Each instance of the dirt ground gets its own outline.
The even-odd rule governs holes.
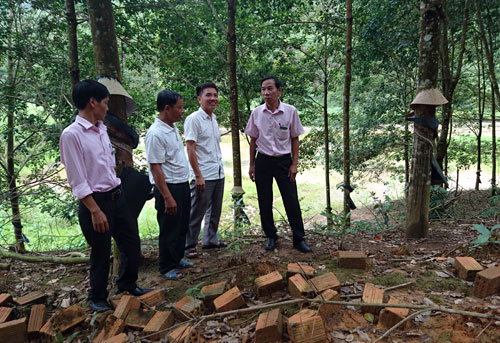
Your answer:
[[[342,240],[319,229],[314,218],[307,218],[307,240],[313,249],[312,254],[303,254],[292,248],[290,231],[283,225],[279,230],[278,248],[272,252],[263,250],[264,238],[257,228],[244,236],[233,237],[230,248],[204,250],[199,247],[199,258],[191,260],[197,265],[185,271],[185,278],[179,281],[170,281],[163,278],[158,271],[156,242],[143,242],[143,256],[138,283],[141,287],[165,290],[166,301],[156,309],[168,309],[187,292],[194,294],[204,285],[225,281],[240,289],[248,307],[290,299],[285,289],[265,299],[256,299],[254,278],[276,270],[285,275],[288,262],[300,262],[313,266],[319,275],[328,271],[334,273],[342,284],[341,290],[342,300],[358,301],[365,284],[369,282],[381,287],[390,287],[413,281],[414,284],[385,293],[402,302],[415,305],[434,304],[458,310],[500,315],[500,294],[481,299],[472,296],[472,282],[463,281],[456,276],[453,265],[455,256],[474,256],[483,267],[499,266],[500,248],[490,247],[470,251],[470,241],[478,236],[472,225],[482,223],[488,227],[500,222],[496,208],[496,217],[478,217],[488,206],[488,194],[471,192],[464,195],[452,205],[462,210],[466,208],[468,217],[463,219],[443,218],[430,224],[428,238],[406,241],[401,224],[391,223],[396,228],[376,233],[358,233],[345,236]],[[64,342],[88,342],[98,329],[93,322],[94,315],[88,307],[86,299],[89,282],[87,265],[58,265],[47,263],[27,263],[15,260],[4,260],[11,263],[10,271],[0,271],[0,293],[8,292],[15,298],[37,290],[49,295],[46,302],[49,315],[77,302],[88,314],[87,321],[64,333]],[[410,320],[405,329],[394,330],[381,342],[435,342],[439,343],[500,342],[500,321],[478,318],[438,311],[419,315]],[[364,317],[358,306],[344,306],[326,321],[328,342],[372,342],[388,331],[377,323],[378,317],[373,319]],[[254,342],[254,334],[258,315],[265,311],[257,311],[246,314],[199,322],[196,328],[206,342]],[[366,270],[340,268],[337,259],[339,244],[345,250],[361,250],[366,251],[368,266]],[[127,328],[129,342],[150,342],[141,332]],[[289,317],[301,308],[297,305],[280,306],[282,315]],[[29,306],[16,306],[12,318],[18,318],[29,315]],[[365,209],[353,214],[353,221],[361,219],[369,220],[372,210]],[[284,341],[288,342],[289,337],[284,329]],[[318,307],[312,304],[303,304],[302,307]],[[68,252],[52,252],[59,256]],[[32,342],[41,341],[35,337]],[[241,250],[234,249],[237,244]]]

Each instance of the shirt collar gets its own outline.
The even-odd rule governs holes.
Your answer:
[[[171,131],[175,130],[175,126],[173,127],[170,126],[157,117],[156,119],[155,117],[155,122],[159,125],[165,130],[167,130],[167,132],[171,132]]]
[[[102,122],[98,121],[95,125],[91,123],[87,120],[79,115],[77,115],[75,119],[75,122],[82,126],[85,130],[102,131],[106,131],[106,127]]]
[[[210,120],[212,119],[202,108],[201,106],[198,111],[199,111],[199,112],[205,120],[206,119]],[[212,118],[214,115],[214,113],[212,113]]]
[[[283,104],[279,99],[279,104],[275,111],[273,112],[268,108],[266,103],[264,103],[264,106],[265,110],[272,114],[277,114],[281,112],[284,113],[284,108]]]

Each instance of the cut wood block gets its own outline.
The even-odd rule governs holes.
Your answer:
[[[470,281],[474,280],[477,273],[478,272],[483,270],[483,267],[472,257],[455,257],[455,261],[454,265],[458,272],[459,277],[465,280]]]
[[[320,316],[325,320],[325,319],[330,317],[331,316],[336,312],[340,311],[341,309],[341,305],[329,304],[320,304],[319,311]],[[316,299],[321,299],[327,301],[340,301],[340,295],[338,292],[331,289],[326,290],[316,297]]]
[[[374,284],[370,283],[366,283],[364,289],[362,297],[362,301],[366,303],[378,303],[382,304],[384,302],[384,298],[385,290],[377,288]],[[382,307],[367,306],[361,306],[361,312],[366,313],[371,313],[375,315],[379,314]]]
[[[0,324],[0,341],[8,343],[27,343],[26,328],[26,317],[15,320],[5,322]]]
[[[341,268],[360,269],[366,269],[366,257],[364,251],[339,251],[339,265]]]
[[[126,343],[128,342],[128,338],[127,334],[123,333],[120,334],[115,336],[114,336],[104,341],[103,343]]]
[[[22,306],[33,303],[43,303],[46,301],[47,295],[37,291],[30,293],[21,297],[14,299],[15,303],[16,303],[21,306]]]
[[[86,319],[86,314],[77,303],[66,309],[59,312],[53,315],[45,324],[40,330],[42,334],[53,337],[59,332],[64,332],[69,329],[77,325],[82,322]]]
[[[5,307],[0,307],[0,323],[3,323],[7,321],[7,320],[11,314],[13,310],[13,308]]]
[[[124,295],[120,300],[120,301],[114,312],[114,316],[121,319],[125,319],[128,313],[131,309],[139,309],[140,307],[140,303],[134,296],[128,295]]]
[[[161,339],[166,336],[167,332],[159,332],[171,327],[174,323],[174,314],[170,311],[157,311],[145,327],[143,331],[145,335],[148,335],[148,339],[153,341]],[[154,333],[158,333],[154,335]]]
[[[481,298],[496,294],[500,292],[500,267],[491,267],[477,273],[475,279],[474,283],[473,292],[474,296]]]
[[[193,343],[197,343],[199,340],[199,335],[197,331],[192,326],[187,324],[183,324],[176,329],[172,332],[170,333],[169,338],[169,342],[176,343],[181,343],[185,342],[185,337],[189,336],[188,342]]]
[[[143,329],[148,323],[153,316],[154,315],[154,311],[145,310],[141,309],[131,309],[127,315],[124,321],[126,326],[138,329]]]
[[[146,304],[150,306],[155,306],[161,303],[165,300],[164,294],[162,290],[154,290],[152,291],[147,293],[139,297],[138,299]]]
[[[213,300],[223,294],[227,289],[227,284],[226,280],[221,282],[205,286],[201,289],[200,293],[204,296],[202,300],[205,306],[207,312],[211,312],[215,311],[215,306],[214,308]]]
[[[326,333],[323,320],[319,315],[317,310],[307,309],[303,309],[289,318],[287,326],[287,331],[292,341],[298,343],[327,343]]]
[[[101,343],[115,336],[121,334],[125,327],[125,324],[123,320],[113,315],[109,315],[106,319],[103,327],[101,330],[93,340],[92,343]]]
[[[410,309],[404,308],[395,308],[387,307],[380,312],[379,321],[380,325],[386,328],[391,328],[402,320],[409,315]],[[390,297],[388,304],[399,304],[400,302],[396,299],[394,297]],[[405,324],[399,327],[399,329],[404,329],[410,322],[406,322]]]
[[[234,287],[215,299],[214,300],[214,305],[217,312],[224,312],[237,309],[245,305],[245,302],[238,287]]]
[[[30,334],[33,335],[39,332],[45,322],[46,316],[46,311],[47,313],[46,306],[43,304],[37,304],[39,305],[34,305],[32,306],[29,318],[27,331],[29,335]]]
[[[8,293],[3,293],[1,294],[0,295],[0,306],[6,305],[12,302],[12,296]]]
[[[288,279],[288,287],[290,295],[294,298],[305,298],[311,295],[313,292],[308,282],[305,280],[301,274],[296,274],[294,275]]]
[[[263,297],[271,295],[271,294],[284,288],[283,277],[278,271],[274,271],[274,272],[261,276],[255,279],[255,283],[256,291],[258,297]]]
[[[340,282],[337,278],[332,272],[328,272],[328,273],[323,274],[313,278],[310,281],[314,287],[311,287],[313,290],[319,293],[325,291],[326,289],[330,289],[334,290],[339,291],[341,287],[341,283]]]
[[[308,265],[293,263],[289,263],[287,269],[287,278],[288,278],[296,274],[301,274],[306,276],[310,278],[314,277],[316,271],[315,271],[314,267]]]
[[[267,343],[282,342],[282,336],[283,322],[281,314],[279,309],[275,309],[273,310],[259,315],[255,331],[255,343]]]
[[[187,295],[173,305],[174,307],[181,311],[180,312],[181,319],[187,320],[191,319],[189,315],[201,315],[204,310],[204,306],[202,301],[198,299],[191,296]]]

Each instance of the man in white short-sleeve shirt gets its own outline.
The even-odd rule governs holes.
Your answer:
[[[262,228],[266,234],[267,240],[264,246],[266,250],[274,250],[278,237],[272,213],[273,197],[272,184],[274,178],[279,186],[285,209],[293,234],[293,246],[298,250],[305,253],[312,251],[304,239],[305,233],[297,191],[296,181],[299,147],[299,137],[304,131],[296,108],[279,100],[282,91],[281,82],[276,76],[265,76],[261,82],[261,94],[265,102],[253,110],[244,132],[251,137],[250,146],[250,157],[249,176],[256,184]]]
[[[149,168],[150,182],[154,184],[155,207],[157,211],[157,218],[160,229],[159,242],[159,271],[166,279],[177,280],[184,276],[177,268],[185,268],[194,266],[193,263],[183,260],[185,238],[189,223],[190,204],[189,179],[189,166],[186,157],[182,140],[174,123],[180,121],[184,111],[180,94],[167,90],[159,92],[157,99],[157,107],[159,114],[149,129],[145,138],[146,156]]]
[[[189,229],[186,237],[185,256],[189,258],[198,257],[196,248],[203,218],[205,219],[202,237],[202,248],[206,249],[213,248],[222,248],[227,245],[218,239],[217,232],[221,213],[224,187],[224,171],[220,146],[221,136],[214,111],[219,104],[218,89],[212,81],[200,85],[196,88],[197,98],[200,105],[199,109],[188,116],[184,123],[184,132],[189,160],[191,167],[191,208]]]

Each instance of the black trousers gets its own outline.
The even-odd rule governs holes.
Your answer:
[[[275,226],[272,212],[273,202],[273,190],[272,188],[273,178],[276,179],[284,205],[288,220],[292,230],[294,243],[304,240],[304,229],[299,201],[297,191],[296,182],[291,182],[288,176],[289,168],[292,162],[291,155],[285,155],[277,157],[269,156],[258,152],[255,162],[255,181],[257,190],[261,221],[262,228],[268,238],[277,238],[277,230]]]
[[[140,240],[137,227],[134,223],[127,206],[120,187],[111,191],[99,193],[93,193],[92,196],[107,218],[110,229],[104,233],[100,233],[94,230],[90,212],[82,202],[79,203],[79,220],[82,231],[88,243],[91,247],[90,264],[90,283],[89,300],[94,301],[106,300],[108,295],[107,286],[110,265],[111,243],[111,236],[115,239],[120,252],[120,262],[117,281],[117,286],[119,290],[132,290],[136,288],[136,283],[138,276],[138,270],[140,259]]]
[[[155,203],[155,207],[157,211],[157,218],[159,226],[159,270],[162,275],[173,269],[178,267],[179,263],[183,257],[187,230],[188,232],[191,203],[189,182],[175,184],[167,184],[169,190],[177,204],[177,215],[169,215],[165,213],[164,199],[157,187],[154,188]]]

